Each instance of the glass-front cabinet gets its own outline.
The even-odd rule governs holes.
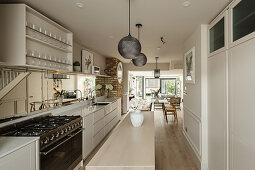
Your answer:
[[[231,46],[233,46],[248,40],[255,37],[255,0],[237,0],[232,4],[230,6],[230,21],[231,25],[230,30],[231,35],[230,36],[230,42]]]
[[[213,20],[209,26],[208,35],[209,33],[209,51],[210,55],[213,55],[222,50],[226,50],[225,49],[227,45],[226,41],[227,33],[227,12],[225,12],[223,13]]]

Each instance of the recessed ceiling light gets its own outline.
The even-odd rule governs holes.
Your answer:
[[[185,7],[189,7],[191,4],[191,2],[189,1],[185,1],[181,4]]]
[[[162,48],[158,47],[155,49],[159,50]]]
[[[79,2],[78,2],[76,3],[75,3],[77,7],[82,8],[84,7],[84,4]]]

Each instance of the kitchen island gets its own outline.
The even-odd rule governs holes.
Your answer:
[[[114,130],[112,134],[103,145],[92,159],[86,166],[86,170],[155,170],[155,155],[154,122],[154,112],[144,112],[144,121],[141,127],[137,128],[133,127],[130,120],[129,115],[127,115],[117,128]]]

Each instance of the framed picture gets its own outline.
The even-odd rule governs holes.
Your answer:
[[[81,61],[81,69],[83,73],[87,73],[91,74],[92,73],[93,59],[93,54],[85,50],[82,50]]]
[[[194,47],[191,49],[186,53],[185,52],[184,59],[184,75],[185,83],[190,83],[195,84],[195,47]]]

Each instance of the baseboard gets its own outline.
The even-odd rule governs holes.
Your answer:
[[[197,149],[191,140],[187,133],[183,130],[183,135],[184,135],[186,139],[194,154],[196,156],[198,160],[198,163],[199,161],[201,165],[201,156],[197,150]]]

